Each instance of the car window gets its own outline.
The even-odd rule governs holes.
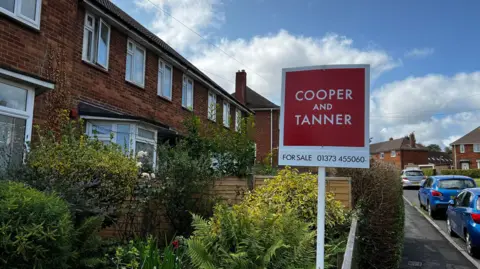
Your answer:
[[[408,176],[424,176],[424,175],[422,171],[405,171],[405,175]]]
[[[433,179],[432,178],[428,178],[426,183],[425,186],[425,187],[430,188],[431,187],[433,183]]]
[[[438,184],[438,187],[444,189],[460,189],[471,188],[475,187],[473,181],[466,179],[442,179],[444,180],[440,180]]]
[[[459,193],[455,199],[457,207],[458,205],[459,207],[462,200],[465,195],[466,192],[461,192],[460,195]]]
[[[462,207],[469,207],[470,205],[471,200],[472,196],[470,192],[466,192],[464,196],[460,205]]]

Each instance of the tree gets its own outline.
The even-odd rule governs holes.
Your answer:
[[[435,144],[431,144],[427,146],[427,147],[429,151],[441,152],[441,149],[439,145]]]
[[[452,154],[452,148],[448,146],[447,145],[444,149],[444,152],[450,155]]]

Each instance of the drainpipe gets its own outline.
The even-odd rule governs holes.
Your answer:
[[[273,164],[273,132],[273,109],[270,109],[270,123],[271,127],[270,134],[270,162],[273,167]]]
[[[456,150],[456,145],[453,145],[454,158],[454,162],[455,162],[454,168],[457,169],[457,165]]]

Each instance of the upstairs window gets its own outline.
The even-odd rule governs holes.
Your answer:
[[[240,132],[241,126],[242,117],[241,112],[237,107],[235,113],[236,111],[235,125],[235,129],[238,133],[239,130]]]
[[[216,94],[212,92],[209,92],[208,95],[208,119],[213,120],[211,121],[216,121]]]
[[[223,105],[223,123],[225,127],[229,128],[230,126],[230,121],[229,123],[230,117],[230,104],[228,102],[224,102]]]
[[[85,17],[84,27],[83,46],[82,59],[87,62],[94,64],[97,64],[105,69],[108,69],[109,56],[110,34],[110,26],[104,22],[101,18],[95,18],[92,14],[87,13]]]
[[[480,152],[480,144],[474,144],[473,149],[475,153],[476,151],[476,153]]]
[[[193,111],[193,101],[194,91],[193,87],[194,83],[192,79],[187,76],[183,76],[182,99],[182,106],[187,109]]]
[[[391,152],[391,157],[396,157],[396,152],[397,151],[393,150]]]
[[[41,0],[0,0],[0,12],[5,14],[26,24],[35,28],[36,29],[40,29],[40,18],[41,4]]]
[[[134,84],[143,88],[145,83],[145,71],[146,51],[144,48],[135,43],[131,40],[127,40],[127,47],[126,70],[126,80]]]
[[[460,146],[460,153],[465,153],[465,146],[466,145],[462,144]]]
[[[380,155],[380,159],[384,159],[384,152],[381,152]]]
[[[172,100],[172,88],[173,70],[172,66],[168,64],[161,60],[159,60],[158,84],[158,88],[157,91],[158,95],[163,97],[169,100]]]

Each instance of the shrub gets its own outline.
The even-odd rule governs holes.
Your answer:
[[[313,268],[315,260],[314,243],[315,233],[310,230],[309,224],[301,220],[294,214],[289,211],[282,214],[275,214],[264,207],[252,209],[247,206],[238,205],[230,208],[220,205],[215,208],[214,216],[208,221],[194,215],[193,223],[195,230],[194,234],[188,241],[188,253],[195,268],[235,268],[239,269],[272,268]]]
[[[360,212],[358,226],[358,268],[383,268],[387,269],[394,268],[398,268],[400,262],[403,249],[404,213],[404,206],[402,185],[398,178],[399,172],[394,165],[379,161],[371,160],[370,169],[337,169],[338,176],[347,176],[352,178],[352,192],[354,203]]]
[[[441,174],[444,175],[460,175],[467,176],[473,178],[480,178],[480,169],[471,169],[467,170],[455,169],[450,169],[446,170],[441,170]]]
[[[435,175],[435,169],[422,169],[423,172],[425,176],[431,176]]]
[[[69,209],[66,203],[56,196],[45,194],[31,188],[25,187],[23,184],[6,181],[1,181],[0,186],[0,267],[4,269],[6,264],[10,268],[27,269],[34,268],[44,269],[55,268],[67,268],[67,263],[70,258],[72,238],[71,237],[73,230]]]
[[[87,216],[107,216],[115,212],[116,206],[122,202],[130,192],[137,178],[136,160],[125,155],[117,144],[104,145],[100,140],[90,138],[84,135],[82,122],[78,122],[65,120],[61,126],[59,134],[45,133],[39,130],[39,142],[32,144],[32,149],[26,157],[26,166],[12,172],[12,179],[23,181],[42,191],[58,193],[59,196],[67,201],[75,217],[75,222],[79,225]]]
[[[260,208],[267,206],[276,213],[284,213],[291,210],[296,214],[304,221],[312,224],[316,229],[318,187],[317,180],[317,176],[309,173],[300,173],[295,169],[288,168],[281,170],[277,176],[271,179],[267,180],[265,185],[257,189],[245,198],[244,204],[252,208]],[[333,194],[328,193],[326,197],[326,219],[325,223],[326,238],[334,237],[348,229],[349,223],[346,210],[340,201],[335,200]]]

